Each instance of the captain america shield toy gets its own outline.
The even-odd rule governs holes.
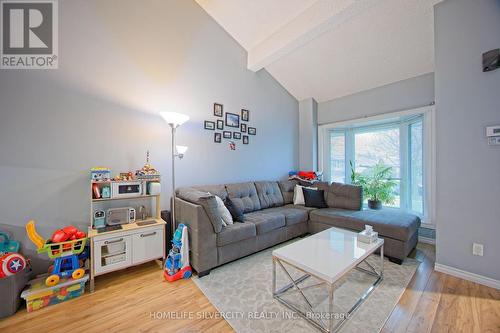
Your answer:
[[[23,270],[26,266],[26,262],[25,258],[21,255],[17,253],[8,253],[0,258],[0,275],[9,276],[17,273]]]

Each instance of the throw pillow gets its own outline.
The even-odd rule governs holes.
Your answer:
[[[176,192],[178,197],[189,202],[200,205],[204,208],[213,226],[216,233],[220,233],[223,227],[223,221],[220,215],[216,198],[208,192],[203,192],[195,189],[189,188],[180,188],[176,190]]]
[[[303,188],[303,194],[305,202],[305,206],[307,207],[322,208],[326,208],[328,207],[324,199],[324,190],[314,190],[307,188]]]
[[[312,187],[307,187],[299,185],[296,185],[294,189],[293,204],[296,205],[305,205],[305,202],[303,193],[303,189],[306,188],[312,190],[317,190],[316,188]]]
[[[243,223],[244,221],[244,215],[243,211],[240,206],[236,205],[230,198],[227,198],[225,202],[225,204],[230,213],[233,218],[233,220],[239,222]]]
[[[222,219],[222,223],[224,227],[225,226],[233,224],[233,219],[230,212],[229,211],[224,204],[222,200],[219,196],[215,196],[215,198],[217,202],[217,210]]]

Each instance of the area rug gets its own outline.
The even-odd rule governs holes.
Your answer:
[[[272,250],[288,244],[289,242],[241,259],[212,270],[210,275],[201,278],[193,277],[195,283],[236,332],[244,333],[249,332],[316,332],[316,328],[272,297]],[[384,259],[384,279],[343,325],[340,332],[372,333],[380,331],[418,267],[419,261],[409,258],[401,266]],[[373,276],[354,270],[338,282],[334,297],[334,311],[336,319],[341,318],[346,312],[375,280]],[[327,314],[328,294],[324,286],[305,289],[306,297],[310,300],[315,312]],[[286,296],[288,300],[307,312],[306,303],[297,292]],[[289,282],[281,269],[277,268],[277,289]],[[375,267],[379,267],[380,257],[373,254],[366,260]],[[301,286],[316,284],[319,281],[312,277],[303,282]],[[293,278],[297,278],[303,274],[287,266],[287,270],[292,273]]]

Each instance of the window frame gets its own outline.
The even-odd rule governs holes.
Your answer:
[[[344,143],[344,173],[345,183],[349,182],[348,181],[346,177],[346,171],[348,166],[346,164],[347,144],[347,140],[348,140],[346,131],[341,130],[335,130],[335,129],[329,132],[329,145],[331,145],[331,138],[332,138],[331,134],[338,134],[339,137],[343,137]],[[331,176],[332,167],[331,162],[331,155],[330,157],[329,163],[329,167],[328,174]]]
[[[358,126],[364,123],[380,123],[380,128],[389,127],[399,124],[400,128],[400,152],[401,176],[411,181],[409,175],[411,171],[409,164],[411,150],[410,125],[422,119],[423,135],[422,139],[423,177],[424,188],[423,199],[423,209],[424,213],[421,217],[423,225],[430,228],[435,228],[435,141],[435,107],[433,105],[419,108],[371,116],[344,121],[318,125],[318,160],[319,170],[323,171],[325,180],[330,180],[330,132],[334,130],[345,133],[345,171],[346,183],[350,183],[350,169],[349,160],[354,160],[355,153],[354,140],[355,132],[367,128],[375,129],[377,125]],[[404,196],[405,203],[403,207],[411,207],[410,203],[411,197],[411,188],[409,183],[401,181],[401,200]]]
[[[424,139],[426,131],[425,117],[423,114],[423,117],[419,117],[414,119],[410,119],[407,123],[407,135],[408,139],[407,146],[408,151],[406,156],[407,160],[406,166],[407,166],[406,172],[409,181],[407,185],[406,194],[406,198],[407,200],[406,205],[411,208],[413,200],[412,199],[412,168],[411,160],[413,151],[412,150],[411,131],[411,127],[421,121],[422,123],[422,168],[424,188],[424,192],[422,195],[422,203],[423,217],[428,209],[426,200],[427,192],[425,189],[428,184],[425,184],[426,172],[426,167],[425,154],[426,148],[424,143]]]

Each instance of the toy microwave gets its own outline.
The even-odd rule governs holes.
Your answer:
[[[121,198],[134,197],[139,196],[143,194],[142,182],[138,181],[131,181],[127,182],[116,182],[112,183],[112,198]]]
[[[116,208],[108,209],[106,215],[106,225],[118,225],[131,223],[135,222],[136,218],[136,209],[129,207],[125,207],[123,208]]]

